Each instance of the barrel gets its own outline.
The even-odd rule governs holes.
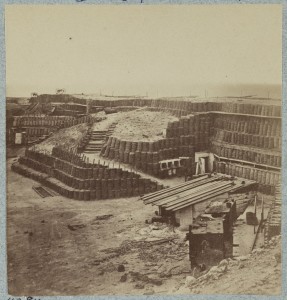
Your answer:
[[[128,159],[128,163],[134,165],[135,161],[135,153],[134,152],[130,152],[129,155]]]
[[[129,152],[124,152],[124,155],[123,162],[127,164],[128,162],[129,164]]]
[[[110,143],[111,148],[115,148],[116,142],[116,138],[115,137],[111,137],[111,145]]]
[[[80,190],[79,193],[79,200],[85,200],[84,191],[85,190]]]
[[[107,180],[107,189],[109,190],[113,190],[114,188],[114,179],[111,178]]]
[[[102,195],[101,190],[99,187],[98,190],[97,188],[95,192],[96,194],[96,199],[98,200],[102,199]]]
[[[114,188],[115,190],[119,190],[120,188],[120,179],[119,178],[115,178],[114,181]]]
[[[141,162],[146,163],[147,159],[147,152],[141,152]]]
[[[142,152],[148,152],[149,150],[149,142],[142,142]]]
[[[109,157],[109,153],[110,147],[106,146],[103,156],[105,157]]]
[[[138,146],[137,142],[132,142],[131,149],[130,151],[132,152],[136,152],[137,150],[137,146]]]
[[[148,152],[153,152],[154,150],[154,142],[148,142]]]
[[[137,163],[141,161],[141,152],[137,151],[135,153],[135,162]]]
[[[112,137],[108,137],[107,144],[107,146],[111,146],[113,138]]]
[[[124,162],[124,152],[119,152],[119,160],[120,162]]]
[[[114,145],[115,149],[119,149],[120,147],[120,142],[122,142],[118,139],[114,137],[115,141],[115,147]]]
[[[90,190],[85,190],[84,193],[84,199],[85,201],[89,201],[90,199]]]
[[[153,152],[147,152],[147,159],[146,157],[147,161],[147,162],[152,163],[153,161]]]
[[[126,141],[122,141],[122,139],[119,144],[119,151],[123,153],[125,151]]]
[[[274,186],[275,184],[275,179],[274,172],[270,172],[270,185]]]
[[[130,141],[126,141],[125,148],[125,152],[130,152],[132,147],[132,142]]]
[[[110,199],[114,199],[115,197],[115,191],[113,189],[109,189],[107,193],[107,198]]]
[[[137,151],[142,152],[143,146],[143,142],[139,141],[137,144]]]

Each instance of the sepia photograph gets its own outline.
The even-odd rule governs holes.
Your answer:
[[[46,296],[103,296],[144,295],[148,296],[199,295],[243,295],[282,296],[281,222],[282,190],[282,22],[283,4],[194,4],[130,5],[128,0],[118,1],[117,5],[87,5],[84,0],[76,5],[6,4],[4,8],[5,26],[6,107],[6,219],[7,273],[8,294],[15,300],[24,296],[39,300]]]

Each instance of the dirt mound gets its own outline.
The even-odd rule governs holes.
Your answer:
[[[266,295],[277,295],[281,293],[281,237],[279,236],[273,238],[266,247],[262,248],[254,249],[252,253],[246,256],[237,257],[234,259],[226,259],[220,262],[219,266],[215,266],[201,276],[196,279],[194,278],[187,277],[185,285],[180,288],[177,292],[179,294],[184,294],[188,293],[195,294],[243,294]]]
[[[112,135],[122,140],[137,141],[153,141],[161,139],[164,137],[163,133],[167,126],[168,122],[175,121],[179,119],[167,113],[163,112],[153,112],[142,110],[133,111],[122,113],[119,117],[118,123]]]
[[[57,145],[71,148],[76,146],[81,139],[86,133],[88,129],[88,125],[86,123],[82,123],[82,124],[77,125],[67,128],[61,129],[50,137],[41,143],[34,146],[36,151],[43,152],[47,151],[46,152],[50,153],[52,152],[52,148]]]

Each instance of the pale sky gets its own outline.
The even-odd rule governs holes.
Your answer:
[[[197,95],[216,86],[263,85],[281,84],[282,62],[282,29],[282,5],[116,5],[84,5],[5,5],[7,96],[29,96],[31,92],[46,93],[55,93],[56,88],[65,88],[67,93],[78,93],[133,94],[155,96]]]

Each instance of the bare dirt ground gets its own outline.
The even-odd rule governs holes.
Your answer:
[[[275,295],[280,293],[281,267],[280,258],[281,244],[272,244],[266,249],[259,249],[257,253],[235,260],[228,259],[225,267],[202,272],[191,270],[188,257],[188,247],[184,240],[185,233],[164,225],[146,225],[145,220],[153,216],[155,208],[151,206],[146,206],[136,198],[84,202],[67,199],[61,196],[42,198],[32,190],[32,186],[39,183],[14,173],[9,170],[14,158],[8,160],[7,221],[8,283],[10,295],[101,295],[201,294],[254,294]],[[193,276],[192,284],[186,285],[186,276]]]
[[[225,267],[202,272],[191,270],[188,255],[188,245],[184,241],[185,233],[165,225],[149,225],[144,222],[153,216],[156,208],[152,206],[146,206],[137,198],[106,200],[85,202],[68,199],[61,196],[42,198],[32,190],[32,186],[39,183],[12,172],[10,168],[16,156],[23,153],[23,149],[14,149],[13,153],[7,150],[7,229],[8,281],[9,295],[105,295],[198,294],[247,294],[278,295],[281,290],[281,264],[278,259],[281,249],[281,243],[271,244],[268,248],[238,260],[229,260]],[[186,285],[186,276],[193,276],[192,284]]]
[[[106,115],[102,112],[97,113],[92,116],[102,117],[106,118],[100,122],[96,122],[93,126],[93,130],[98,131],[107,130],[112,123],[116,123],[112,136],[116,137],[122,140],[133,141],[135,142],[140,141],[155,141],[164,138],[164,131],[166,130],[168,123],[174,121],[178,120],[178,118],[173,116],[169,113],[165,112],[157,112],[147,111],[145,107],[144,107],[128,112],[120,112]]]
[[[147,111],[143,109],[139,109],[139,110],[128,112],[119,113],[118,123],[114,131],[113,136],[117,137],[120,139],[132,141],[153,141],[161,139],[164,137],[163,132],[167,127],[168,122],[175,121],[179,119],[168,113],[162,112],[155,112]]]
[[[41,295],[136,294],[170,293],[172,289],[184,283],[185,277],[189,272],[188,247],[183,241],[184,233],[178,232],[174,233],[172,228],[165,226],[154,226],[145,224],[145,220],[153,216],[155,208],[150,206],[146,206],[136,198],[83,202],[67,199],[61,196],[42,198],[32,190],[32,186],[39,183],[9,171],[13,159],[9,159],[8,163],[7,216],[8,278],[9,293],[13,295]]]
[[[52,152],[52,148],[57,145],[71,148],[76,146],[79,141],[86,133],[88,129],[88,125],[85,123],[81,124],[80,124],[66,128],[61,129],[51,136],[39,144],[34,145],[34,149],[37,151],[41,152],[41,151],[50,153]]]
[[[208,273],[189,283],[189,287],[182,287],[176,292],[182,293],[188,290],[192,293],[201,294],[223,294],[268,295],[280,295],[282,291],[281,278],[282,267],[281,258],[281,236],[272,238],[268,245],[263,248],[254,249],[251,254],[239,257],[234,260],[225,260],[220,262],[219,266],[211,268]]]

